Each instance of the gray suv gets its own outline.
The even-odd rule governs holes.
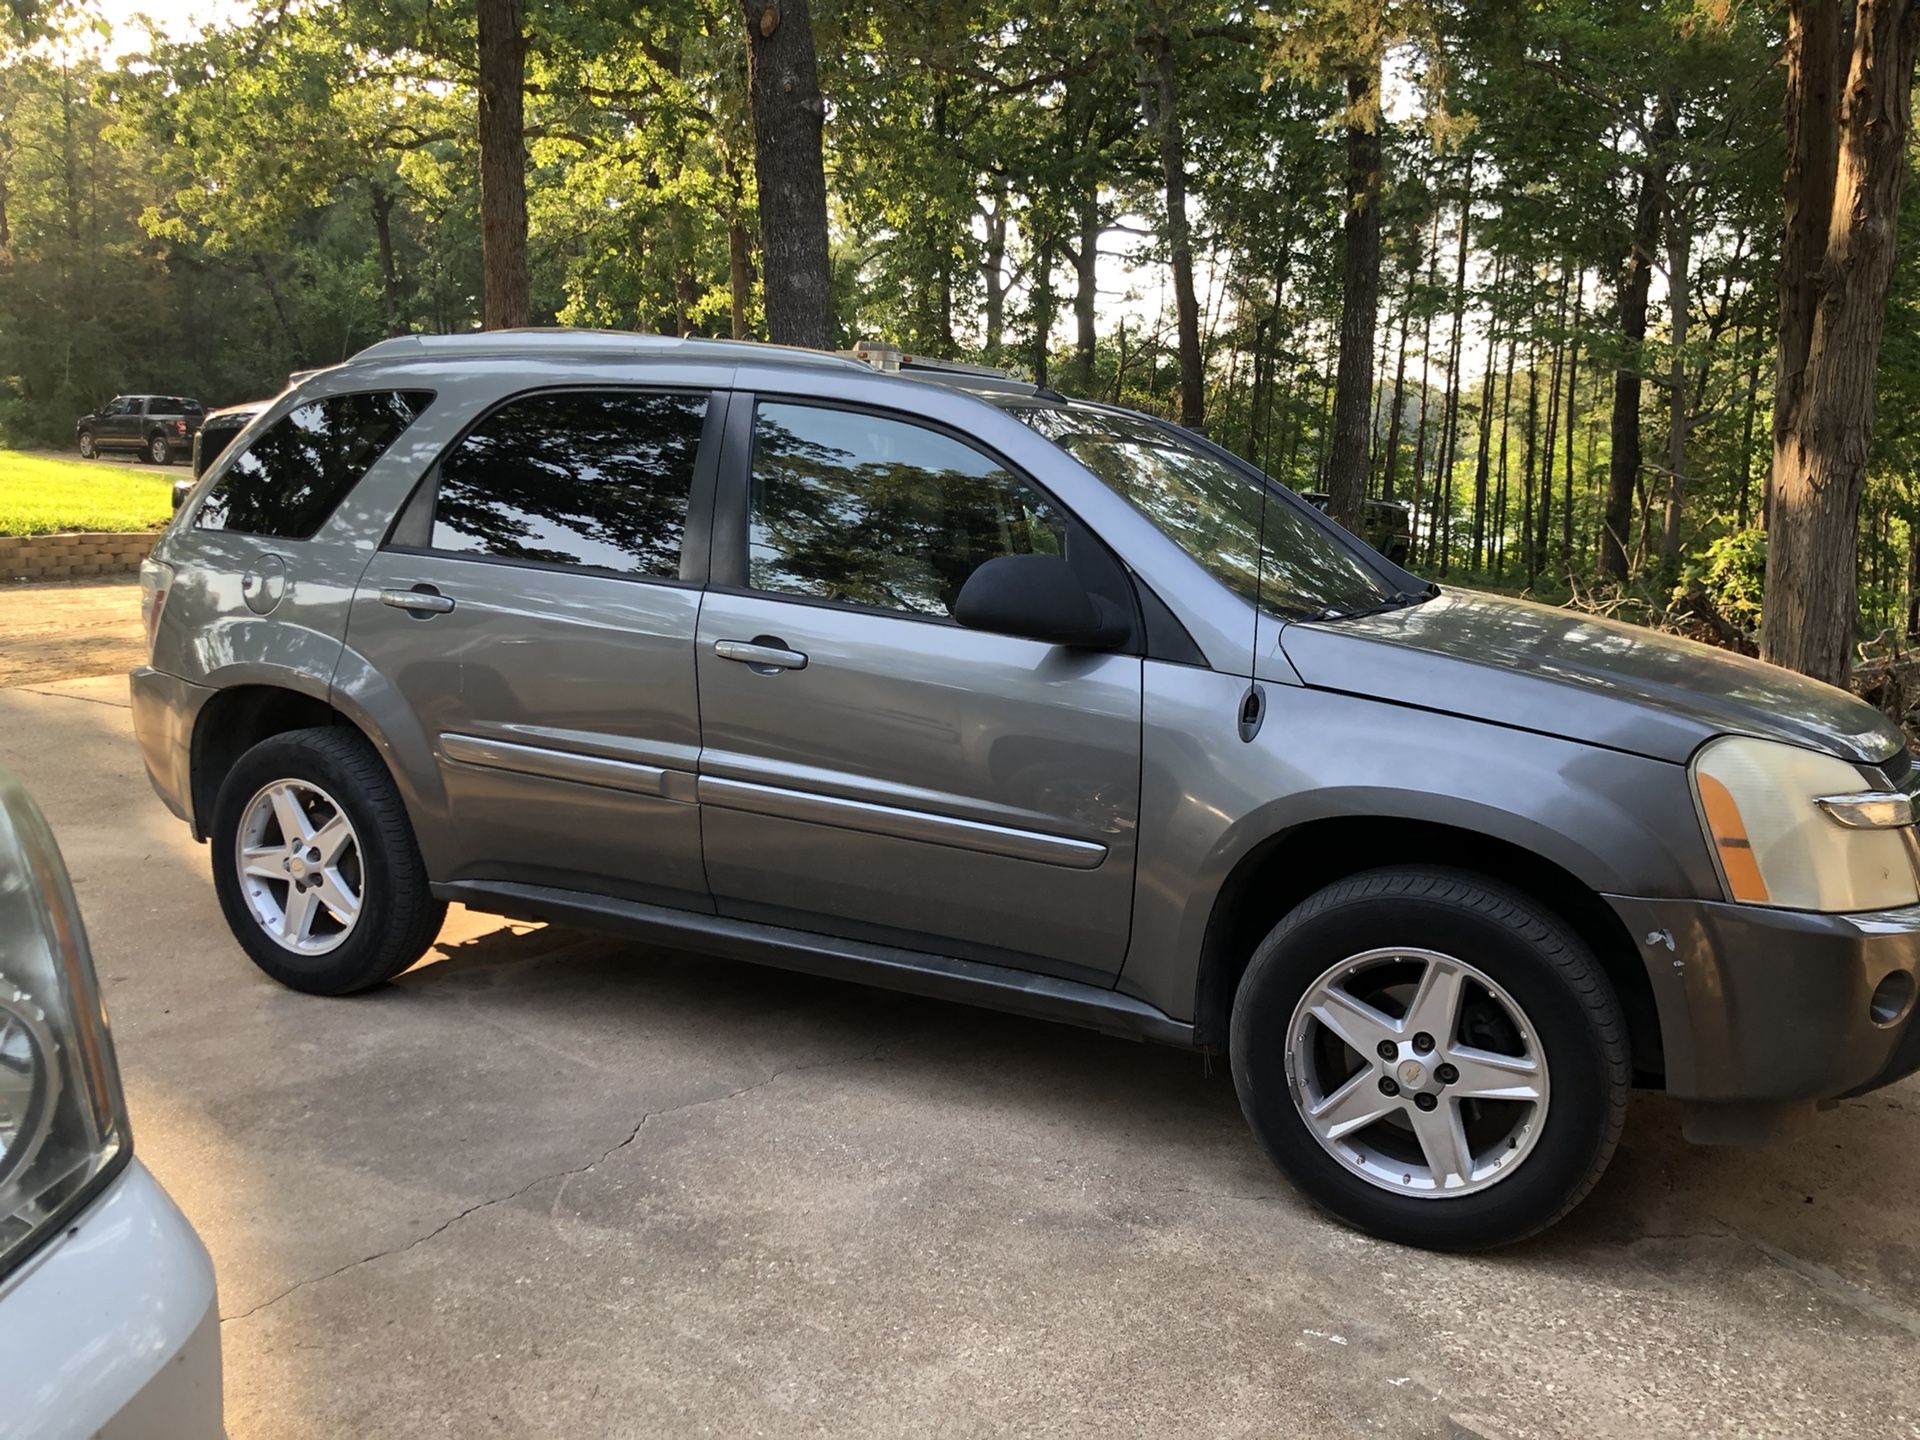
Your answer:
[[[1507,1242],[1554,1222],[1592,1188],[1620,1137],[1631,1085],[1665,1089],[1696,1140],[1758,1140],[1812,1105],[1888,1084],[1919,1067],[1920,893],[1903,736],[1872,708],[1784,671],[1589,616],[1425,585],[1208,440],[1148,417],[979,373],[877,373],[841,357],[748,345],[585,332],[389,339],[281,394],[201,479],[156,547],[143,586],[152,658],[132,675],[135,724],[155,788],[211,849],[214,887],[239,943],[271,977],[318,995],[360,991],[401,973],[431,946],[448,902],[856,979],[1226,1054],[1248,1122],[1275,1162],[1320,1206],[1394,1241],[1458,1250]]]

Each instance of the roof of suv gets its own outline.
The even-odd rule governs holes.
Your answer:
[[[825,352],[753,341],[712,340],[604,330],[531,327],[448,335],[411,335],[381,340],[355,354],[347,364],[410,359],[454,360],[494,356],[573,356],[597,358],[650,358],[742,364],[817,366],[873,372],[861,362]]]

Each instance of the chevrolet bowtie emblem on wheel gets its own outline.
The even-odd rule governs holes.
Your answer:
[[[1418,1062],[1409,1060],[1400,1066],[1398,1074],[1401,1085],[1407,1088],[1415,1088],[1423,1083],[1425,1076],[1424,1067]]]

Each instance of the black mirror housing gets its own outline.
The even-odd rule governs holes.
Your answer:
[[[953,606],[954,620],[968,628],[1079,648],[1113,649],[1125,641],[1130,631],[1123,617],[1111,613],[1114,608],[1089,592],[1066,559],[1051,554],[999,555],[976,568],[964,584]]]

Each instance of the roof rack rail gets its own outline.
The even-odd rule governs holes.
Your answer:
[[[1006,369],[988,365],[909,354],[891,342],[862,340],[844,354],[850,358],[867,364],[879,371],[917,370],[1013,381],[1019,378]]]
[[[842,367],[854,363],[847,357],[824,351],[752,341],[717,340],[599,329],[560,327],[526,327],[452,334],[415,334],[380,340],[356,353],[348,363],[408,358],[506,356],[540,353],[610,356],[657,357],[673,356],[690,360],[711,360],[738,364],[791,362]]]

